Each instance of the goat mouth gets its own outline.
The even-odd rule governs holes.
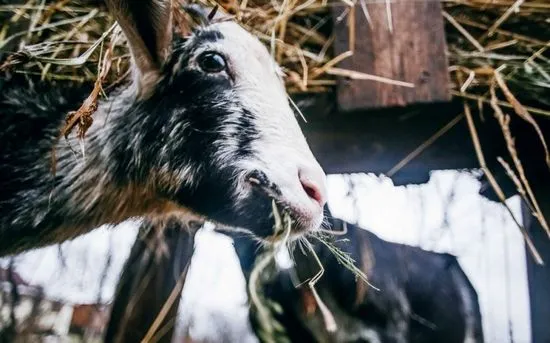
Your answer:
[[[293,222],[291,234],[292,236],[304,234],[309,231],[308,226],[299,224],[302,222],[301,218],[305,216],[299,209],[294,207],[287,201],[283,199],[281,190],[275,183],[271,182],[267,176],[262,171],[254,170],[246,176],[246,181],[251,184],[254,188],[258,190],[268,198],[275,202],[276,205],[281,214],[288,214]]]

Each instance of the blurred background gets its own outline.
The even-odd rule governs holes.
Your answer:
[[[548,0],[448,0],[444,1],[388,0],[243,0],[198,0],[177,2],[220,6],[219,11],[230,15],[266,45],[285,72],[286,88],[308,120],[300,123],[313,152],[329,176],[329,207],[334,215],[369,230],[386,240],[455,255],[478,294],[486,343],[550,343],[550,268],[537,264],[518,226],[523,226],[546,264],[550,258],[550,242],[543,217],[550,214],[548,135],[550,131],[550,5]],[[100,342],[105,331],[117,283],[137,236],[139,219],[113,227],[103,227],[72,241],[0,260],[0,343],[25,342]],[[114,39],[120,32],[103,35],[114,23],[100,0],[0,0],[0,71],[51,82],[90,85],[97,81],[106,96],[129,75],[129,55],[124,39]],[[194,252],[176,320],[175,342],[257,342],[248,321],[248,303],[245,282],[231,239],[207,227],[197,233]],[[73,61],[99,42],[84,64],[67,66],[56,59]],[[99,63],[107,43],[112,53],[109,63]],[[173,6],[184,19],[183,9]]]
[[[456,256],[478,293],[486,342],[530,342],[530,325],[529,298],[524,244],[518,229],[502,205],[479,196],[479,173],[452,171],[432,172],[428,184],[395,187],[389,178],[369,174],[333,175],[329,176],[329,205],[333,215],[369,229],[385,240],[407,244],[439,252],[448,252]],[[2,317],[10,316],[9,296],[13,281],[17,284],[24,302],[20,302],[14,314],[24,319],[21,324],[32,321],[36,327],[31,330],[43,330],[44,335],[61,338],[71,336],[99,339],[108,319],[108,311],[121,270],[137,234],[138,222],[128,222],[113,228],[102,227],[92,233],[64,244],[34,251],[1,261],[2,273]],[[231,240],[224,235],[214,232],[211,226],[200,230],[196,238],[196,249],[182,296],[178,321],[176,342],[257,342],[248,323],[248,308],[245,283]],[[508,204],[517,217],[521,219],[520,200],[515,197],[508,200]],[[15,276],[11,281],[7,276],[10,265]]]

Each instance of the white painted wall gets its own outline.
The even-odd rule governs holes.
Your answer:
[[[453,171],[434,172],[429,184],[417,186],[394,187],[390,179],[364,175],[350,176],[356,185],[355,193],[360,214],[356,213],[352,200],[346,196],[348,184],[343,177],[329,177],[329,205],[334,215],[353,221],[357,218],[361,227],[368,228],[385,240],[419,246],[425,249],[456,254],[460,263],[478,292],[483,319],[486,341],[492,343],[509,342],[510,332],[515,343],[530,343],[530,331],[529,299],[524,244],[519,231],[505,208],[500,204],[489,201],[478,195],[480,184],[472,175]],[[521,220],[520,198],[514,197],[507,202],[516,217]],[[450,202],[446,201],[450,195],[454,199]]]

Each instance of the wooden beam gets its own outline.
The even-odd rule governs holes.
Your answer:
[[[376,174],[387,173],[417,148],[436,134],[461,114],[462,108],[460,103],[450,103],[412,106],[407,107],[372,111],[357,111],[349,112],[344,115],[337,109],[331,94],[294,98],[298,105],[302,110],[308,122],[301,125],[313,153],[328,174],[343,173],[371,172]],[[477,168],[478,164],[473,147],[470,142],[465,120],[460,120],[432,144],[423,150],[400,170],[396,172],[393,178],[395,183],[399,184],[428,182],[430,170],[448,169]]]
[[[335,42],[334,46],[335,56],[351,50],[354,54],[340,63],[339,67],[346,69],[412,83],[415,88],[410,88],[383,83],[377,81],[339,78],[337,98],[341,110],[346,111],[362,109],[380,108],[450,100],[448,66],[442,8],[439,1],[393,1],[372,3],[365,0],[364,4],[359,1],[344,20],[338,21],[344,11],[351,9],[338,6],[333,8]],[[350,24],[354,27],[353,33],[350,29]]]
[[[370,172],[377,174],[386,173],[462,114],[462,102],[429,104],[379,110],[354,111],[344,114],[335,106],[334,94],[295,97],[294,99],[307,119],[307,123],[301,121],[302,129],[314,154],[328,174]],[[423,183],[428,180],[430,171],[434,170],[480,168],[466,123],[462,118],[424,149],[417,151],[417,155],[396,172],[392,178],[396,184]],[[507,195],[515,194],[515,188],[496,159],[500,156],[507,159],[508,154],[500,127],[489,112],[483,116],[472,107],[474,120],[487,162],[504,187]],[[514,115],[511,122],[511,131],[515,138],[520,158],[529,176],[543,179],[547,178],[548,169],[545,168],[544,153],[531,125]],[[537,117],[542,132],[550,132],[550,120],[543,117]],[[483,192],[494,199],[490,187],[485,187]]]
[[[346,120],[322,121],[310,121],[303,129],[313,152],[328,173],[351,173],[358,172],[387,173],[394,168],[417,148],[457,118],[460,112],[450,110],[445,116],[432,109],[425,108],[395,113],[381,113],[357,114],[346,116]],[[405,165],[402,169],[397,171],[394,176],[404,182],[414,182],[417,177],[427,182],[429,170],[474,168],[478,166],[472,146],[464,135],[466,128],[465,122],[458,118],[459,122],[442,136]]]

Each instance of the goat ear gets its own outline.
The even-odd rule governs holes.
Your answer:
[[[125,0],[105,0],[108,8],[122,29],[127,39],[136,68],[136,75],[140,96],[146,96],[151,93],[160,77],[161,68],[169,56],[172,40],[172,0],[143,0],[139,1]]]

